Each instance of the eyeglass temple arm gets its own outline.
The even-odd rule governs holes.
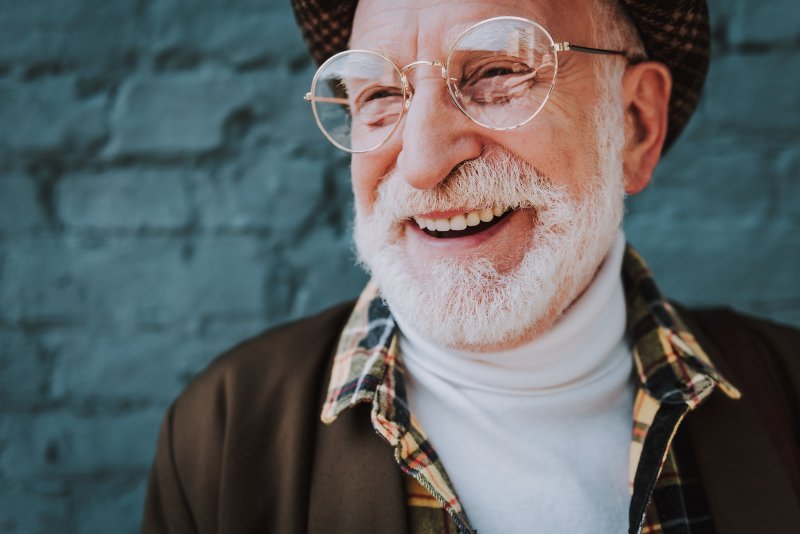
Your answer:
[[[627,55],[625,51],[620,51],[596,48],[588,47],[572,44],[568,42],[562,42],[553,44],[553,49],[558,52],[574,51],[593,54],[610,55]]]
[[[313,101],[317,102],[321,102],[341,104],[345,105],[349,103],[348,99],[346,98],[330,97],[314,96],[309,92],[304,95],[304,100],[309,102]]]

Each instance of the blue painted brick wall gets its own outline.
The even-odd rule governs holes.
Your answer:
[[[0,0],[0,533],[78,532],[83,533],[136,532],[159,421],[167,405],[192,375],[221,350],[267,326],[298,317],[357,294],[366,278],[353,265],[349,241],[350,199],[347,158],[326,145],[301,97],[313,74],[286,1],[108,0]],[[660,167],[651,188],[628,202],[627,232],[670,295],[691,304],[729,303],[743,309],[800,326],[800,60],[800,10],[788,0],[758,2],[713,0],[714,59],[706,94],[690,127]]]

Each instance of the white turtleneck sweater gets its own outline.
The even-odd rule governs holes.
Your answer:
[[[438,453],[472,525],[482,534],[545,533],[620,533],[628,530],[628,459],[631,435],[633,398],[632,359],[624,338],[626,311],[620,274],[625,242],[622,231],[589,287],[546,334],[518,348],[496,353],[473,353],[437,346],[416,333],[401,316],[394,315],[400,328],[400,353],[405,366],[410,407]]]

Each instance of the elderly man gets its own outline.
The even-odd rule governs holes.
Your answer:
[[[352,156],[352,181],[356,202],[355,243],[372,280],[357,301],[260,335],[222,356],[191,384],[171,408],[163,425],[147,498],[144,532],[374,532],[589,533],[784,532],[800,530],[800,462],[797,448],[800,332],[726,311],[691,312],[668,302],[620,231],[624,196],[645,189],[664,149],[675,139],[694,109],[705,75],[710,48],[705,1],[373,0],[331,2],[296,0],[295,11],[313,56],[321,63],[306,98],[325,137]]]

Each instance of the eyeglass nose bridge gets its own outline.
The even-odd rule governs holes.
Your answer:
[[[425,66],[440,68],[440,74],[443,79],[447,80],[447,73],[445,65],[441,61],[435,60],[431,61],[427,60],[420,60],[409,64],[400,69],[401,76],[401,80],[405,89],[406,97],[403,110],[407,111],[409,110],[414,93],[413,88],[408,81],[406,74],[410,71],[418,67]]]

